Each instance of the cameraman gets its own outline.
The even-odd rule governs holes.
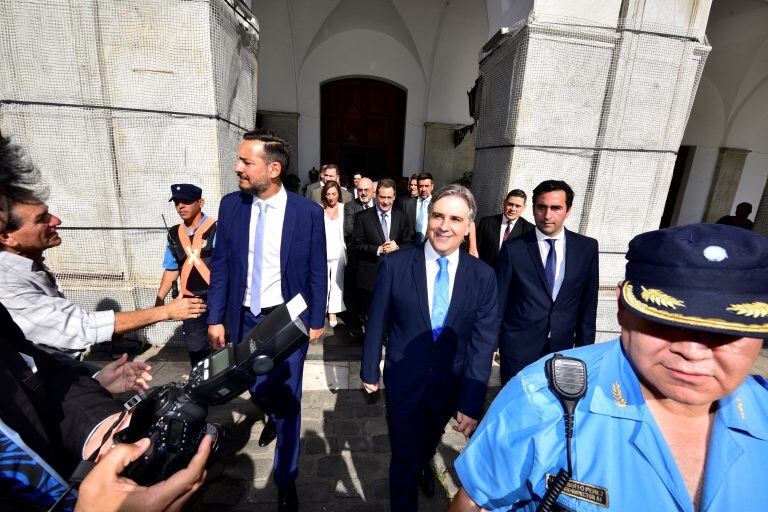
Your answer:
[[[7,510],[39,510],[118,511],[142,511],[179,510],[205,479],[204,465],[210,451],[210,442],[204,440],[190,465],[167,480],[150,487],[141,487],[118,475],[126,465],[141,455],[150,446],[146,438],[132,445],[114,446],[108,439],[111,434],[128,425],[131,414],[121,417],[122,403],[114,398],[92,375],[91,368],[60,353],[50,354],[29,342],[4,307],[0,304],[0,388],[3,392],[0,402],[0,508]],[[22,156],[20,149],[10,144],[8,139],[0,137],[0,232],[4,232],[8,218],[8,202],[30,195],[36,183],[34,169]],[[127,363],[122,359],[103,369],[97,377],[115,393],[143,389],[150,378],[143,363]],[[65,479],[82,459],[98,451],[97,463],[80,488],[79,498]]]

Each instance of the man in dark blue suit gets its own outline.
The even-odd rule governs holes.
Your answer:
[[[532,193],[536,229],[503,243],[495,264],[499,296],[499,309],[502,316],[499,344],[502,385],[527,365],[550,353],[594,343],[599,276],[598,267],[598,244],[596,240],[567,230],[562,226],[572,207],[574,193],[565,181],[547,180],[538,185]]]
[[[289,155],[285,142],[268,131],[246,132],[238,151],[235,169],[241,190],[224,196],[220,203],[216,248],[212,259],[211,282],[208,294],[208,333],[212,349],[225,346],[227,330],[230,341],[237,343],[274,308],[300,293],[309,307],[301,317],[309,329],[310,341],[319,338],[323,331],[327,289],[325,236],[322,208],[308,200],[285,190],[279,178],[289,167]],[[250,391],[254,402],[266,412],[268,421],[258,442],[264,447],[277,437],[278,441],[275,452],[274,477],[278,490],[278,511],[299,510],[295,485],[299,449],[302,373],[307,349],[306,344],[268,374],[259,377]]]
[[[459,425],[453,429],[470,437],[482,412],[498,329],[496,281],[491,267],[459,249],[477,209],[471,192],[460,185],[451,185],[440,190],[429,205],[426,243],[386,255],[379,270],[368,319],[364,343],[361,376],[366,391],[372,393],[378,391],[380,375],[379,368],[385,331],[389,327],[384,376],[387,393],[387,415],[392,455],[390,467],[390,498],[392,511],[404,512],[417,510],[419,484],[427,497],[434,495],[434,474],[429,466],[447,422],[454,415]]]

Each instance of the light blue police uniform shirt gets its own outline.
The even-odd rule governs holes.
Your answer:
[[[178,263],[174,257],[171,250],[170,246],[170,242],[167,242],[166,247],[163,263],[163,267],[165,270],[174,271],[179,269]],[[189,236],[193,237],[199,227],[206,221],[207,217],[204,213],[200,222],[193,231],[187,228],[182,224],[180,224],[180,228],[184,226]],[[212,247],[215,248],[216,235],[214,232],[212,243]]]
[[[572,441],[573,480],[607,489],[608,507],[561,494],[557,503],[573,511],[694,511],[694,506],[670,450],[642,396],[639,382],[618,340],[566,351],[562,354],[584,360],[588,369],[588,391],[577,406],[574,418],[575,429]],[[545,358],[524,369],[502,389],[455,465],[459,478],[467,493],[477,504],[489,511],[534,511],[545,491],[546,473],[556,475],[560,468],[567,468],[562,406],[548,388],[544,367]],[[768,486],[764,483],[768,468],[768,382],[761,376],[749,376],[739,388],[719,401],[713,424],[707,456],[700,511],[768,511]]]

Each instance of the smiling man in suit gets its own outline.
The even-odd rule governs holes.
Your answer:
[[[566,230],[563,225],[571,210],[574,194],[570,186],[563,181],[546,180],[534,189],[532,199],[536,229],[504,243],[495,264],[499,296],[499,306],[502,317],[499,345],[502,384],[506,382],[529,364],[550,353],[594,343],[599,276],[597,240]]]
[[[211,281],[208,293],[208,334],[212,349],[222,348],[226,344],[225,324],[226,320],[230,342],[237,343],[272,310],[300,293],[309,307],[300,317],[309,329],[309,340],[318,339],[323,332],[327,292],[327,271],[325,233],[322,208],[308,200],[285,190],[281,183],[281,174],[289,169],[288,147],[282,139],[266,131],[245,132],[239,148],[235,168],[241,190],[224,196],[220,203],[217,231],[217,243],[212,260]],[[304,344],[285,361],[275,366],[268,374],[259,376],[250,391],[253,400],[269,418],[259,440],[259,446],[266,446],[277,437],[274,467],[274,479],[278,489],[278,511],[298,511],[295,481],[297,477],[301,412],[302,371],[308,346]]]
[[[520,216],[526,208],[527,196],[523,190],[513,189],[506,196],[502,214],[484,217],[478,224],[477,233],[478,250],[480,259],[493,266],[502,244],[506,241],[517,237],[534,229],[534,225]]]
[[[409,220],[404,213],[393,208],[396,186],[393,180],[389,179],[378,180],[375,199],[376,207],[367,209],[359,212],[355,215],[351,245],[354,251],[356,259],[356,273],[355,282],[359,298],[359,306],[363,317],[367,314],[371,294],[373,290],[379,266],[383,257],[411,244],[413,236],[413,229]]]
[[[426,243],[386,256],[380,267],[371,305],[364,343],[361,376],[366,391],[372,393],[378,391],[383,338],[389,325],[384,377],[387,393],[386,406],[392,456],[390,468],[390,498],[392,511],[416,511],[418,503],[418,487],[429,497],[434,496],[435,480],[430,463],[448,420],[454,415],[459,425],[453,428],[469,437],[476,427],[485,397],[498,328],[496,280],[489,266],[459,249],[477,209],[470,190],[460,185],[450,185],[440,190],[429,205]]]

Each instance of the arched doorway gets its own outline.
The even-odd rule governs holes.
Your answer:
[[[407,94],[405,90],[384,81],[364,78],[347,78],[327,82],[321,85],[321,163],[338,163],[342,172],[350,176],[359,170],[374,180],[387,177],[396,178],[402,176],[403,151]]]

